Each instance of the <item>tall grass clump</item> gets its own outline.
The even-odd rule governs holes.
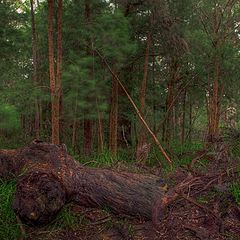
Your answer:
[[[18,224],[16,218],[15,214],[12,208],[12,204],[14,193],[16,189],[16,183],[15,181],[3,182],[0,179],[0,239],[6,240],[17,239],[19,238],[20,234],[20,229]]]

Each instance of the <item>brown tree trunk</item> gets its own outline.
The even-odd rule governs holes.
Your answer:
[[[61,114],[63,114],[63,102],[62,87],[61,83],[62,65],[62,12],[63,4],[62,0],[58,0],[57,17],[57,57],[56,76],[56,85],[57,111],[57,117],[58,123],[57,121],[58,127],[58,142],[60,142],[60,126]]]
[[[52,118],[51,116],[52,124],[51,122],[52,128],[52,143],[57,144],[59,144],[60,139],[59,138],[59,130],[60,108],[60,103],[61,85],[61,81],[60,76],[61,78],[62,56],[62,0],[58,1],[57,24],[57,65],[56,77],[55,78],[54,55],[54,45],[53,28],[54,6],[54,1],[52,0],[48,0],[48,37],[49,59],[49,70],[50,80],[51,98]]]
[[[54,66],[54,47],[53,28],[53,24],[54,8],[53,10],[54,5],[54,1],[52,0],[48,0],[48,39],[49,59],[49,75],[50,79],[51,99],[51,117],[52,137],[52,143],[58,144],[59,142],[59,134],[58,115],[58,107],[56,101],[57,101],[55,93],[56,93],[55,73]]]
[[[114,156],[116,156],[117,152],[118,140],[118,93],[118,87],[119,89],[118,83],[114,76],[112,76],[112,89],[111,102],[111,106],[109,120],[109,147],[110,153]]]
[[[192,127],[193,123],[192,119],[193,111],[193,105],[191,97],[190,96],[189,103],[189,129],[188,134],[189,142],[192,142],[192,129],[193,125]]]
[[[84,154],[87,156],[92,154],[92,150],[93,142],[92,144],[93,139],[92,132],[93,125],[93,121],[89,119],[85,118],[83,122],[84,129],[83,127],[84,133],[84,144],[83,148],[84,150]],[[88,27],[90,26],[91,22],[91,7],[89,3],[89,1],[85,1],[85,22]],[[86,50],[87,55],[92,55],[92,52],[90,52],[88,47]],[[91,66],[90,69],[90,77],[93,77],[93,70]],[[92,39],[88,39],[89,44],[91,47],[92,43]],[[88,100],[91,101],[91,99]]]
[[[143,79],[141,84],[139,97],[140,103],[140,109],[139,109],[142,115],[143,116],[144,116],[145,106],[145,101],[148,76],[149,55],[150,46],[151,42],[151,38],[150,33],[148,33],[147,40],[146,50],[145,55],[144,70]],[[140,163],[145,164],[146,161],[148,156],[148,151],[150,150],[150,146],[148,147],[144,147],[148,145],[146,142],[146,132],[141,128],[142,124],[139,120],[139,135],[137,148],[136,153],[137,161]]]
[[[186,113],[185,115],[186,107],[186,89],[183,94],[183,98],[182,113],[182,119],[181,134],[181,144],[183,145],[185,141],[185,117]]]
[[[15,150],[0,150],[0,177],[21,176],[18,180],[17,189],[13,206],[16,213],[25,223],[36,225],[39,224],[45,224],[52,220],[63,206],[70,201],[86,207],[110,208],[113,212],[142,217],[152,219],[152,213],[156,203],[162,198],[165,192],[162,181],[159,177],[151,175],[144,175],[126,172],[116,172],[105,169],[88,168],[81,165],[68,155],[66,149],[65,145],[58,145],[50,144],[38,141],[34,141],[33,143],[21,149]]]
[[[37,76],[37,42],[36,27],[34,9],[34,5],[33,0],[30,0],[31,12],[32,33],[32,47],[33,65],[33,74],[32,79],[33,77],[33,83],[35,87],[36,87],[38,83]],[[40,113],[39,106],[38,97],[36,97],[35,102],[35,111],[34,128],[35,136],[38,140],[40,137]]]
[[[168,83],[168,93],[166,101],[166,115],[167,113],[166,119],[164,125],[165,130],[163,134],[165,142],[169,146],[172,137],[172,133],[173,119],[173,106],[175,95],[175,87],[176,83],[179,78],[179,67],[178,60],[176,57],[172,57],[170,64],[170,79]]]
[[[103,120],[102,115],[99,111],[98,114],[98,118],[97,131],[98,135],[97,133],[98,137],[98,151],[99,153],[103,152],[104,148],[104,137],[103,124]]]
[[[84,119],[83,126],[84,124],[84,155],[88,156],[91,155],[92,151],[92,130],[93,132],[92,127],[92,121],[87,119]]]
[[[213,142],[218,138],[219,134],[220,113],[221,111],[221,97],[222,91],[221,93],[220,78],[220,65],[218,59],[215,59],[214,80],[213,86],[209,94],[209,107],[208,114],[209,118],[208,120],[209,124],[208,129],[208,141]]]

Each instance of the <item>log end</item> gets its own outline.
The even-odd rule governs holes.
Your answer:
[[[22,222],[31,225],[43,225],[48,223],[54,219],[59,211],[65,203],[66,197],[66,193],[64,188],[56,177],[50,173],[40,172],[35,171],[26,175],[21,179],[19,181],[17,185],[17,189],[15,197],[13,204],[13,208],[15,212]]]

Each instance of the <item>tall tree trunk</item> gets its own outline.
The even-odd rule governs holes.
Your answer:
[[[192,127],[193,122],[192,120],[193,106],[192,99],[190,96],[189,101],[189,129],[188,136],[189,142],[192,142],[192,129],[193,125]]]
[[[176,83],[179,78],[179,67],[178,60],[175,58],[177,57],[172,57],[170,64],[170,79],[168,83],[168,93],[166,101],[166,112],[167,116],[164,124],[164,128],[165,130],[163,136],[166,143],[169,146],[172,136],[173,118],[173,105],[175,93],[175,87]]]
[[[114,156],[116,156],[117,152],[118,140],[118,93],[119,95],[118,90],[119,88],[118,83],[114,76],[112,76],[112,89],[111,102],[111,106],[109,120],[109,147],[110,153]]]
[[[37,40],[36,27],[34,9],[34,5],[33,0],[30,0],[31,11],[31,15],[32,33],[32,47],[33,65],[33,73],[32,77],[33,79],[33,83],[35,86],[36,87],[38,83],[37,76]],[[40,114],[38,97],[36,97],[35,102],[35,113],[34,126],[35,136],[38,140],[40,137]]]
[[[103,152],[104,148],[104,137],[103,124],[103,120],[102,115],[98,110],[98,122],[97,127],[98,143],[98,151],[99,153]]]
[[[209,120],[208,135],[208,139],[210,142],[215,140],[218,137],[219,133],[220,114],[221,108],[221,86],[219,82],[220,82],[220,66],[217,60],[215,63],[215,73],[213,87],[209,95],[209,111],[208,109]]]
[[[221,58],[218,52],[219,52],[219,48],[221,47],[221,32],[219,32],[221,21],[219,17],[219,13],[217,8],[213,8],[213,38],[212,45],[214,53],[213,56],[212,60],[213,68],[213,73],[209,79],[209,112],[209,117],[208,122],[209,120],[208,135],[208,141],[213,142],[218,138],[219,132],[220,109],[221,89],[220,91],[221,87],[220,79],[221,71],[220,60]]]
[[[84,154],[88,156],[89,155],[92,153],[92,149],[93,143],[92,144],[93,139],[92,132],[93,127],[93,123],[92,120],[86,118],[85,120],[85,117],[83,123],[84,129],[83,127],[84,133]],[[90,26],[91,22],[91,7],[88,0],[85,0],[85,22],[88,27]],[[90,52],[88,47],[86,50],[87,55],[92,55],[92,52]],[[93,70],[91,66],[90,72],[91,78],[92,76]],[[90,39],[88,39],[89,44],[91,47],[92,40]]]
[[[58,131],[58,141],[60,141],[60,118],[61,120],[60,112],[61,114],[63,110],[62,108],[63,104],[62,87],[61,83],[62,63],[62,12],[63,4],[62,0],[58,0],[57,20],[57,60],[56,79],[56,93],[57,103],[57,107]]]
[[[181,134],[181,143],[183,146],[185,139],[185,117],[186,113],[185,115],[186,107],[186,90],[184,90],[183,96],[182,115],[182,119]]]
[[[147,37],[146,50],[145,54],[144,71],[143,78],[140,89],[140,94],[139,98],[140,102],[140,109],[139,109],[142,115],[143,116],[144,116],[145,106],[146,90],[147,86],[148,74],[149,56],[149,52],[151,43],[151,39],[150,32],[149,32]],[[141,128],[142,124],[139,120],[139,134],[137,149],[136,153],[137,161],[142,163],[144,164],[147,158],[149,148],[144,148],[145,145],[146,147],[146,132]],[[144,154],[141,153],[145,152],[144,153]],[[145,149],[144,151],[142,150]]]
[[[60,108],[60,104],[61,84],[61,78],[62,56],[62,0],[58,0],[57,23],[57,33],[58,31],[57,38],[57,67],[56,76],[55,78],[54,55],[54,45],[53,28],[54,6],[54,1],[52,0],[48,0],[48,37],[49,59],[49,67],[50,81],[51,97],[52,117],[51,116],[52,121],[51,123],[52,129],[52,143],[57,144],[59,144],[60,141],[59,136],[59,130]]]
[[[93,132],[92,127],[92,121],[88,119],[84,119],[84,124],[83,122],[84,128],[84,155],[89,156],[92,152],[92,130]]]
[[[59,143],[59,135],[58,116],[57,112],[58,113],[56,101],[57,101],[55,94],[56,92],[55,76],[54,63],[54,46],[53,29],[54,5],[54,1],[52,0],[48,0],[48,39],[49,59],[49,75],[50,79],[51,99],[51,118],[52,136],[52,140],[51,138],[52,143],[57,144]]]
[[[76,116],[77,114],[77,102],[78,94],[77,94],[75,102],[74,115],[73,123],[72,132],[72,147],[75,151],[76,145],[77,132],[78,124],[78,120]]]

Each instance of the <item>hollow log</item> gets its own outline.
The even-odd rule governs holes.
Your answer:
[[[32,225],[41,225],[49,223],[66,203],[73,202],[82,206],[89,207],[93,207],[106,208],[116,213],[142,217],[151,220],[154,207],[159,200],[164,197],[165,192],[162,186],[163,180],[157,176],[113,171],[108,169],[90,168],[82,165],[73,159],[67,152],[65,145],[55,145],[39,141],[35,141],[25,147],[15,150],[0,150],[0,177],[3,178],[17,177],[17,188],[13,205],[14,211],[23,222]]]

